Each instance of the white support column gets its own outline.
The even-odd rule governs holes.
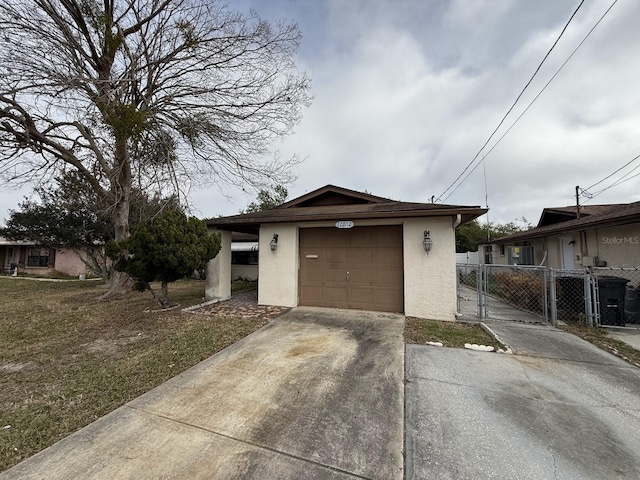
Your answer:
[[[219,233],[221,236],[221,248],[217,256],[209,261],[207,265],[207,275],[205,287],[205,301],[216,300],[228,300],[231,296],[231,232],[227,231],[218,231],[215,229],[210,229],[210,233]]]

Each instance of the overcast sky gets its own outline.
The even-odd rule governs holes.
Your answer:
[[[297,65],[312,77],[313,102],[293,135],[272,146],[284,156],[297,154],[307,159],[296,169],[297,181],[289,187],[290,199],[330,183],[398,200],[424,202],[441,195],[473,158],[515,100],[577,6],[577,0],[232,0],[230,6],[246,13],[251,7],[267,20],[284,19],[299,23],[303,36]],[[640,1],[618,0],[606,17],[528,111],[459,188],[443,203],[484,206],[487,194],[491,220],[507,222],[523,216],[535,224],[543,207],[575,204],[575,186],[589,187],[640,154]],[[586,0],[538,75],[484,152],[488,151],[530,103],[614,1]],[[255,197],[230,188],[222,192],[215,188],[194,192],[192,199],[199,217],[235,214]],[[640,176],[607,190],[586,204],[640,202]],[[0,218],[17,205],[23,192],[0,192]],[[590,191],[599,191],[636,166],[640,174],[640,159]]]

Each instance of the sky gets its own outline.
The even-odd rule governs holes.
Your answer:
[[[262,0],[228,0],[231,7],[246,14],[251,8],[267,21],[285,20],[299,24],[303,36],[296,64],[311,77],[313,101],[294,133],[272,145],[284,158],[297,154],[306,160],[295,168],[296,181],[288,187],[290,199],[329,184],[403,201],[430,202],[433,198],[444,204],[489,206],[489,221],[509,222],[525,218],[535,225],[544,207],[575,205],[575,187],[589,188],[640,154],[640,7],[638,0],[586,0],[532,82],[479,158],[485,158],[458,188],[444,193],[481,149],[535,71],[580,2],[576,0]],[[235,214],[256,198],[254,192],[214,187],[192,192],[193,213],[202,218]],[[640,175],[590,198],[581,197],[582,204],[640,202]],[[29,191],[14,191],[0,190],[0,219]],[[597,193],[625,174],[640,173],[640,158],[610,178],[588,190]],[[613,2],[614,6],[559,73],[559,69]],[[557,72],[556,76],[513,127],[500,139]]]

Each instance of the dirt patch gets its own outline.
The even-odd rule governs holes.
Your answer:
[[[89,343],[80,345],[89,353],[114,353],[120,348],[134,343],[147,337],[141,333],[129,336],[123,336],[113,339],[105,339],[101,338]]]
[[[0,371],[7,373],[13,373],[22,371],[22,370],[30,368],[34,364],[31,362],[26,362],[24,363],[8,363],[0,366]]]

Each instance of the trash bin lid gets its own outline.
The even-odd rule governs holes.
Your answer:
[[[624,278],[612,276],[602,276],[597,278],[599,287],[621,287],[627,284],[631,280]]]

